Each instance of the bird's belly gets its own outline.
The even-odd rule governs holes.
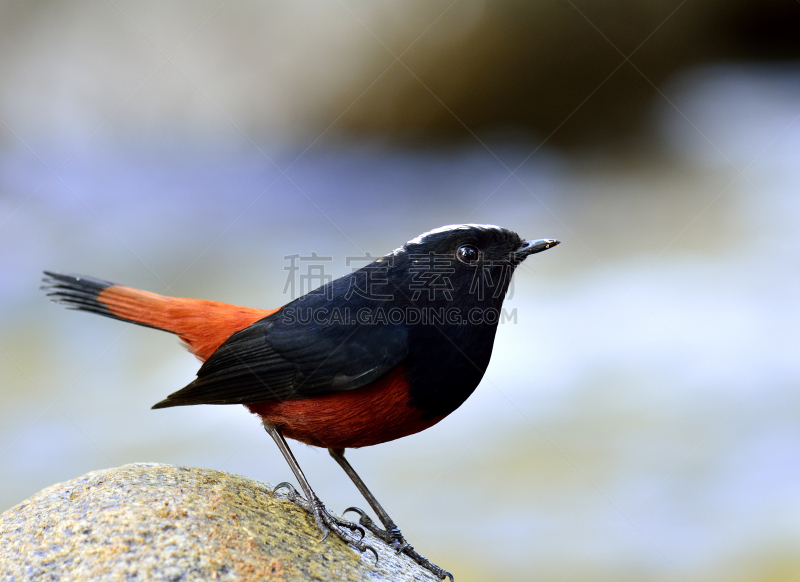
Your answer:
[[[402,366],[398,366],[379,379],[363,387],[316,397],[291,399],[280,402],[267,402],[247,404],[248,409],[259,416],[266,422],[279,427],[284,436],[312,445],[327,448],[354,448],[378,444],[419,432],[439,422],[444,416],[425,418],[424,412],[410,403],[409,386]]]

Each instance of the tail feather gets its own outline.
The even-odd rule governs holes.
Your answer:
[[[42,288],[52,300],[69,308],[86,311],[116,319],[177,334],[200,360],[204,361],[232,334],[277,311],[255,309],[206,300],[168,297],[87,277],[61,274],[45,271]]]

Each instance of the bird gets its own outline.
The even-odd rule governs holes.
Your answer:
[[[417,553],[344,456],[346,449],[377,445],[426,430],[454,412],[477,388],[489,364],[502,307],[514,270],[528,257],[561,244],[557,239],[524,240],[512,230],[493,225],[455,224],[429,230],[358,270],[332,280],[276,309],[264,310],[199,299],[169,297],[88,277],[45,271],[42,286],[51,300],[66,307],[176,334],[202,363],[194,380],[154,405],[153,409],[204,404],[242,404],[257,416],[285,458],[300,485],[302,495],[287,481],[274,488],[287,490],[287,498],[311,514],[324,539],[332,533],[360,552],[376,550],[364,542],[365,529],[437,576],[453,580],[453,575]],[[354,506],[345,510],[359,515],[358,525],[329,512],[311,487],[285,439],[327,449],[373,509],[383,527],[378,526],[364,511]]]

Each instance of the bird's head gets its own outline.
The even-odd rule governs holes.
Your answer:
[[[558,245],[560,241],[553,239],[524,240],[515,232],[494,225],[463,224],[444,226],[419,235],[393,251],[387,258],[391,258],[398,269],[405,271],[405,280],[411,294],[417,299],[427,297],[433,299],[437,292],[448,298],[458,294],[464,301],[465,294],[481,295],[480,302],[487,292],[495,300],[502,302],[514,270],[527,257]]]

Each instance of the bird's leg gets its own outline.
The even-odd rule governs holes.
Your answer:
[[[367,550],[372,551],[377,561],[378,557],[376,550],[363,541],[365,533],[362,527],[330,514],[311,488],[306,478],[284,438],[277,427],[265,422],[264,427],[267,432],[274,440],[296,477],[306,497],[301,497],[291,484],[284,482],[275,487],[276,491],[281,488],[289,489],[288,499],[311,514],[314,518],[317,526],[323,534],[323,540],[332,532],[346,543],[362,552]],[[355,532],[360,532],[360,537],[355,536]]]
[[[437,566],[418,553],[414,549],[404,538],[399,529],[346,459],[344,455],[344,449],[328,449],[330,454],[347,474],[375,512],[385,529],[379,528],[369,516],[361,509],[354,507],[347,508],[344,513],[351,511],[360,514],[359,523],[393,548],[399,553],[401,552],[407,555],[417,563],[428,570],[441,579],[448,578],[453,582],[453,577],[451,573]]]
[[[378,537],[398,551],[402,550],[407,543],[404,539],[401,532],[388,514],[369,490],[344,456],[344,449],[329,449],[330,454],[344,470],[373,509],[384,526],[385,530],[378,527],[365,512],[357,508],[349,508],[344,512],[353,511],[360,514],[360,523]]]

